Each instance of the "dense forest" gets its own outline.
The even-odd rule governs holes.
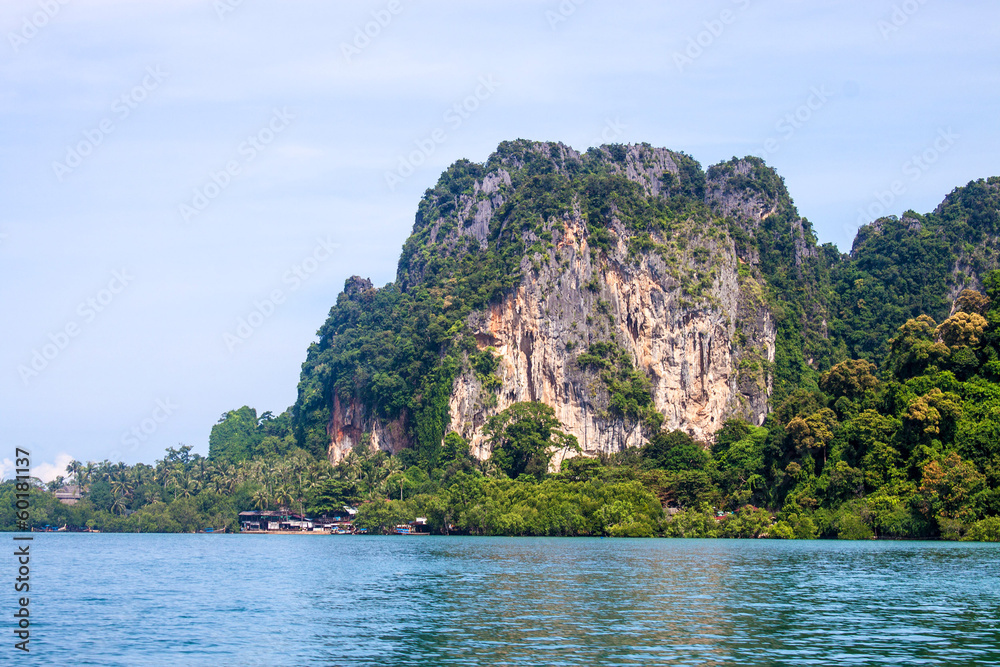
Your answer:
[[[355,524],[377,534],[423,515],[435,532],[480,535],[568,535],[813,538],[926,538],[1000,540],[1000,273],[998,266],[1000,178],[976,181],[951,193],[934,213],[883,218],[861,229],[849,256],[816,244],[806,221],[799,219],[779,177],[754,158],[743,187],[776,203],[759,230],[718,214],[705,191],[737,161],[705,171],[690,157],[674,153],[680,172],[662,180],[662,197],[643,197],[634,183],[604,170],[602,160],[616,159],[616,146],[559,172],[521,152],[517,188],[489,234],[509,240],[485,245],[474,239],[447,254],[428,253],[425,239],[445,232],[426,223],[440,217],[449,195],[466,191],[495,164],[455,163],[421,202],[413,235],[403,249],[397,281],[379,290],[350,279],[305,359],[297,404],[278,416],[245,407],[226,413],[211,430],[208,458],[180,445],[152,465],[72,462],[64,479],[32,486],[32,525],[68,525],[110,531],[238,530],[238,511],[282,507],[317,517],[349,504],[358,508]],[[499,385],[496,356],[480,347],[463,324],[469,313],[497,299],[522,281],[523,258],[546,253],[546,230],[536,222],[579,206],[596,253],[611,239],[614,219],[632,227],[637,250],[700,257],[706,265],[681,276],[692,304],[703,298],[712,242],[731,238],[740,254],[753,257],[778,329],[771,410],[761,426],[730,418],[708,443],[665,428],[650,399],[648,380],[614,344],[605,341],[579,350],[578,362],[602,378],[617,414],[640,421],[650,435],[646,445],[609,455],[567,458],[554,472],[552,454],[580,449],[547,404],[519,402],[491,417],[482,429],[493,454],[483,462],[470,455],[469,443],[448,428],[448,394],[463,364],[469,364],[485,388]],[[335,396],[361,400],[386,420],[408,415],[414,446],[391,455],[363,440],[334,466],[326,459],[330,407]],[[14,482],[0,483],[0,527],[15,526]],[[51,492],[66,481],[85,488],[84,498],[74,506],[62,505]],[[491,161],[519,148],[505,143]],[[700,241],[677,230],[702,228]]]

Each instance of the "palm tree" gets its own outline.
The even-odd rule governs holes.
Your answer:
[[[270,500],[266,488],[261,487],[254,492],[252,500],[256,509],[261,510],[265,510],[270,504]]]
[[[81,491],[88,486],[93,476],[95,467],[92,462],[87,462],[78,471],[77,485]]]
[[[135,486],[138,486],[149,483],[153,478],[154,472],[152,468],[146,464],[138,463],[131,470],[131,478]]]
[[[187,486],[188,477],[182,465],[177,464],[172,467],[169,476],[169,488],[175,492],[179,489]]]
[[[176,494],[182,497],[190,497],[198,494],[201,488],[201,483],[196,479],[188,478],[182,480],[177,489]]]
[[[215,491],[221,494],[230,494],[234,491],[235,485],[235,481],[232,475],[229,474],[229,468],[217,469],[213,479],[213,484]]]
[[[153,473],[152,478],[154,483],[160,486],[166,491],[171,480],[173,472],[171,468],[161,461],[159,461]]]
[[[71,475],[75,483],[79,488],[80,484],[80,472],[83,466],[83,464],[79,461],[74,459],[67,465],[66,469],[67,473]]]
[[[112,492],[117,498],[130,498],[134,490],[131,481],[123,477],[117,477],[111,482]]]
[[[275,492],[275,499],[278,504],[282,506],[288,506],[294,498],[290,487],[284,484],[283,484],[277,488]]]
[[[109,467],[107,478],[109,482],[118,479],[124,479],[129,472],[129,467],[124,462],[120,461]]]

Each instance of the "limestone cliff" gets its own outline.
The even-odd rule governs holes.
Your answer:
[[[680,429],[707,441],[730,415],[761,423],[768,411],[777,336],[756,254],[741,251],[730,233],[734,209],[719,192],[733,193],[720,174],[706,193],[705,173],[686,155],[645,145],[604,147],[581,154],[561,144],[514,142],[502,145],[485,165],[458,162],[422,200],[413,232],[405,247],[396,283],[376,290],[365,280],[351,278],[304,369],[298,408],[301,421],[326,422],[322,432],[331,461],[340,459],[364,438],[386,451],[431,446],[447,429],[465,436],[480,459],[490,456],[480,430],[489,417],[517,401],[541,401],[550,405],[586,454],[609,453],[644,444],[654,428]],[[600,373],[578,361],[594,343],[607,343],[623,353],[618,361],[645,376],[655,421],[621,408]],[[396,361],[377,362],[376,340],[391,338]],[[383,324],[366,323],[382,301],[394,312]],[[495,358],[491,382],[475,365],[485,354]],[[760,217],[769,215],[764,204],[751,200],[739,209]],[[397,319],[404,314],[425,324],[407,332]],[[410,344],[424,356],[399,351]]]
[[[684,430],[701,439],[708,439],[728,416],[739,414],[759,424],[767,413],[769,384],[762,361],[773,362],[775,330],[756,282],[747,275],[741,288],[735,254],[731,242],[716,240],[713,257],[716,274],[710,288],[696,303],[685,296],[671,269],[692,260],[678,257],[672,267],[658,254],[645,254],[630,262],[625,237],[619,237],[613,250],[597,262],[592,259],[585,225],[578,215],[568,215],[553,227],[553,248],[537,268],[525,257],[523,283],[499,302],[469,316],[468,323],[480,347],[493,347],[499,355],[502,387],[494,400],[484,392],[473,371],[464,372],[456,381],[449,403],[450,427],[469,440],[477,457],[489,457],[479,430],[489,416],[517,401],[540,401],[551,405],[568,431],[576,436],[585,453],[611,453],[643,444],[648,436],[640,422],[609,413],[607,392],[595,374],[579,367],[577,357],[591,342],[613,339],[628,352],[637,367],[649,377],[654,406],[664,417],[664,427]]]

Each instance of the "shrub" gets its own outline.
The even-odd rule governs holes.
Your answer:
[[[973,523],[969,528],[965,535],[961,539],[965,541],[996,542],[1000,542],[1000,517],[994,516],[982,519]]]

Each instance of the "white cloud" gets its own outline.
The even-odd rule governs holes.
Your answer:
[[[67,477],[66,466],[75,458],[70,455],[65,453],[61,453],[56,456],[55,463],[44,462],[31,468],[31,475],[40,479],[44,482],[52,481],[61,475]]]
[[[0,459],[0,481],[12,479],[16,476],[14,461],[9,458]]]

